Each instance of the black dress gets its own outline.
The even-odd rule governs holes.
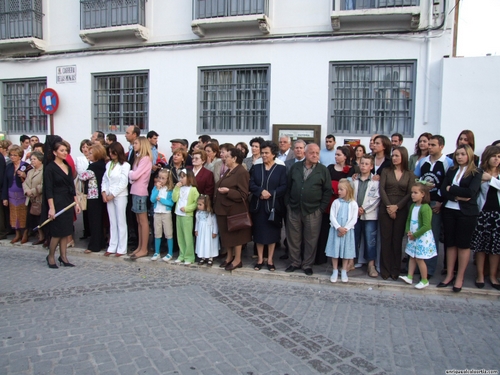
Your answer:
[[[97,197],[94,198],[94,195],[89,194],[88,189],[89,181],[86,181],[85,191],[88,195],[87,200],[87,208],[89,220],[90,231],[91,235],[89,240],[88,249],[94,252],[100,252],[105,246],[103,220],[103,212],[105,205],[101,196],[101,188],[103,176],[105,172],[105,164],[104,160],[100,160],[93,163],[89,164],[88,170],[94,172],[95,178],[95,182],[97,182]]]
[[[55,209],[56,213],[63,209],[75,201],[74,198],[76,194],[72,176],[72,169],[65,160],[64,162],[68,169],[68,175],[54,162],[49,163],[44,169],[44,187],[45,199],[53,199]],[[50,233],[52,237],[65,237],[71,235],[73,232],[73,209],[69,209],[55,219],[50,224]]]
[[[250,185],[249,189],[252,194],[252,199],[250,203],[250,211],[252,215],[253,227],[252,226],[253,242],[260,244],[271,244],[280,241],[281,227],[269,222],[268,218],[272,208],[274,196],[274,206],[276,214],[283,216],[284,210],[283,198],[286,192],[287,185],[286,172],[286,168],[282,165],[275,164],[268,170],[265,169],[264,164],[257,164],[253,166],[250,181]],[[263,190],[266,190],[273,196],[267,200],[261,200],[260,196]]]

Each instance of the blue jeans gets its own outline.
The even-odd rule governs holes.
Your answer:
[[[367,262],[376,260],[377,254],[377,228],[378,220],[364,220],[358,219],[354,229],[355,239],[356,253],[356,257],[359,258],[359,250],[361,243],[361,238],[363,235],[364,245],[364,257]]]

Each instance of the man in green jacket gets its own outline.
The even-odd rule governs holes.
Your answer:
[[[330,174],[325,166],[319,163],[320,149],[317,144],[308,144],[305,149],[305,160],[295,163],[291,168],[288,174],[288,182],[285,200],[287,207],[286,230],[291,262],[293,263],[284,271],[289,272],[302,268],[305,274],[309,276],[313,274],[312,268],[316,255],[316,248],[321,226],[322,214],[328,206],[332,192]],[[304,241],[304,253],[301,257],[301,245]]]

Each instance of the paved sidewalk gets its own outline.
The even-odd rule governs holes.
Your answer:
[[[71,249],[70,259],[78,267],[50,270],[45,263],[46,251],[38,247],[4,246],[0,247],[2,284],[0,299],[0,374],[319,374],[444,374],[444,369],[499,369],[500,333],[499,294],[453,293],[432,288],[416,293],[413,289],[398,283],[390,283],[394,290],[362,284],[335,285],[321,281],[327,276],[315,274],[312,278],[277,271],[270,276],[268,271],[238,270],[230,273],[217,269],[177,266],[141,259],[136,262],[83,254],[81,249]]]
[[[277,250],[274,261],[276,268],[275,272],[268,271],[266,265],[259,271],[254,270],[256,259],[252,259],[253,251],[252,241],[243,252],[242,257],[243,267],[233,272],[238,275],[243,275],[247,277],[301,282],[319,284],[331,284],[329,280],[332,272],[332,267],[330,261],[324,264],[313,266],[314,276],[306,276],[301,269],[291,273],[285,273],[284,271],[290,263],[288,260],[280,260],[279,258],[284,252],[284,247]],[[344,287],[354,286],[388,290],[403,290],[407,292],[420,294],[424,293],[429,294],[448,295],[453,293],[451,287],[439,289],[435,287],[445,277],[440,275],[442,260],[442,253],[441,251],[437,275],[430,280],[430,286],[423,291],[416,290],[402,281],[384,280],[380,277],[372,278],[367,275],[366,266],[349,272],[349,284],[343,284]],[[500,292],[494,289],[487,281],[484,289],[475,288],[475,267],[471,261],[466,271],[465,279],[461,296],[485,296],[500,297]],[[83,254],[87,244],[87,240],[76,240],[76,247],[68,248],[68,253],[95,259],[104,259],[104,250],[98,253]],[[149,259],[153,254],[150,248],[150,256],[138,259],[135,262],[141,265],[149,265],[155,267],[176,267],[187,268],[183,265],[176,264],[172,261],[167,263],[160,260],[153,262]],[[199,266],[195,263],[186,267],[213,274],[231,274],[218,266],[225,258],[215,260],[213,267]],[[16,244],[12,246],[8,240],[0,240],[0,246],[11,246],[15,248],[30,248],[35,250],[47,252],[41,245],[33,246],[29,243],[22,245]],[[108,257],[109,261],[130,262],[128,255],[120,258]],[[166,255],[166,245],[161,248],[162,256]],[[416,285],[420,276],[415,275]],[[173,253],[175,261],[177,253]]]

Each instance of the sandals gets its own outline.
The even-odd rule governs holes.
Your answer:
[[[263,263],[257,263],[256,265],[255,263],[254,270],[259,271],[260,271],[263,266]]]
[[[207,262],[207,266],[211,267],[213,264],[213,260],[211,259],[210,258]]]
[[[267,267],[269,271],[275,271],[276,269],[274,264],[267,264]]]
[[[205,264],[205,259],[203,258],[201,258],[198,263],[199,267],[200,266]]]

